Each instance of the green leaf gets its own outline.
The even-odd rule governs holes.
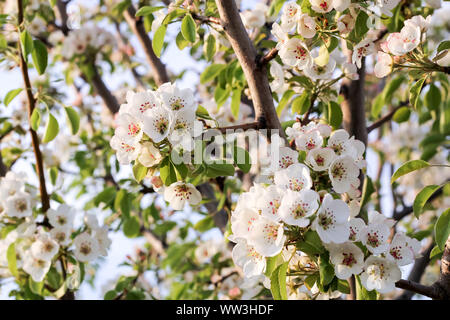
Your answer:
[[[214,98],[217,104],[217,106],[218,108],[223,105],[228,98],[230,94],[231,90],[229,86],[228,85],[226,89],[223,89],[219,86],[217,86],[215,91],[214,94]]]
[[[417,105],[419,100],[421,90],[426,79],[426,77],[420,79],[410,87],[409,98],[409,100],[414,109],[417,109]]]
[[[215,225],[214,221],[211,216],[208,216],[203,219],[199,221],[194,225],[194,229],[200,232],[204,232],[211,229],[215,227]]]
[[[392,97],[394,94],[399,88],[403,82],[406,78],[406,77],[402,75],[389,81],[385,88],[384,88],[382,93],[383,101],[384,104],[390,104],[392,101]]]
[[[7,255],[8,267],[11,273],[14,277],[18,277],[17,262],[15,246],[15,243],[11,243],[13,244],[10,244],[7,250]]]
[[[325,252],[325,248],[323,246],[319,236],[318,236],[317,232],[316,232],[312,230],[308,230],[304,235],[304,239],[299,241],[296,243],[297,249],[308,254],[309,255],[316,255],[321,254]]]
[[[430,253],[430,254],[429,258],[432,259],[436,256],[440,255],[444,252],[439,248],[440,247],[436,245],[432,250]]]
[[[400,177],[411,172],[430,166],[431,165],[427,162],[422,160],[412,160],[405,163],[398,168],[393,175],[391,179],[391,184]]]
[[[239,115],[240,104],[241,98],[241,93],[242,89],[238,88],[239,89],[235,89],[232,91],[231,106],[231,111],[233,116],[237,119],[238,119]]]
[[[266,257],[266,264],[265,275],[270,278],[270,277],[275,269],[276,269],[276,267],[284,262],[281,251],[279,254],[273,257]]]
[[[122,189],[118,191],[114,200],[114,209],[117,211],[121,210],[120,211],[124,217],[129,218],[130,216],[131,200],[126,190]]]
[[[116,188],[112,186],[106,188],[102,191],[93,199],[95,206],[97,206],[101,203],[103,202],[104,203],[107,205],[111,203],[115,198],[116,196]]]
[[[292,90],[287,90],[283,95],[276,109],[278,116],[280,116],[282,112],[288,103],[291,98],[294,94],[294,91]]]
[[[140,162],[136,161],[133,167],[133,173],[135,180],[139,183],[144,179],[148,172],[148,168],[142,165]]]
[[[41,116],[38,108],[36,106],[33,111],[31,116],[30,123],[31,128],[35,131],[37,131],[39,127],[41,119]]]
[[[185,40],[182,34],[179,32],[176,37],[176,44],[180,51],[181,50],[182,50],[189,45],[189,41]]]
[[[144,6],[140,8],[139,9],[136,13],[135,16],[138,17],[149,15],[164,8],[164,6],[153,6],[155,7],[149,6]]]
[[[28,280],[28,284],[31,291],[36,294],[41,296],[44,285],[44,281],[39,282],[35,282],[30,276]]]
[[[373,118],[377,118],[379,116],[384,105],[384,99],[382,94],[380,94],[374,99],[371,110],[371,114]]]
[[[152,43],[152,47],[156,56],[159,58],[160,58],[161,53],[163,45],[164,45],[164,40],[167,28],[166,25],[163,24],[157,29],[154,35]]]
[[[5,106],[8,106],[13,99],[24,89],[21,88],[17,88],[19,89],[14,89],[8,92],[5,97],[3,102]]]
[[[55,185],[56,183],[56,182],[58,175],[58,171],[57,167],[51,167],[49,170],[50,179],[52,184]]]
[[[348,294],[350,293],[350,288],[349,284],[347,280],[338,279],[337,286],[337,290],[341,292],[341,293]]]
[[[126,219],[123,225],[123,231],[126,237],[131,238],[137,237],[139,235],[140,231],[140,223],[138,218],[133,216],[127,219]]]
[[[334,272],[334,268],[329,261],[329,256],[327,252],[326,254],[324,254],[320,255],[319,260],[319,266],[320,282],[322,286],[326,286],[326,285],[330,284],[333,279],[335,274]]]
[[[233,154],[235,164],[237,165],[239,169],[241,169],[244,173],[248,173],[250,171],[251,167],[251,161],[250,154],[244,149],[240,147],[235,146]]]
[[[196,112],[196,116],[201,118],[209,120],[213,120],[214,119],[210,116],[208,112],[203,106],[199,105],[197,108]]]
[[[295,113],[302,115],[306,113],[310,106],[310,98],[309,93],[305,90],[304,90],[301,95],[295,98],[292,103],[292,112]]]
[[[272,273],[271,278],[270,276],[271,284],[271,290],[274,300],[287,300],[286,279],[286,274],[288,269],[289,263],[290,262],[284,262],[275,269]]]
[[[216,52],[216,38],[211,34],[209,34],[206,40],[204,47],[206,60],[209,61],[211,61],[214,56]]]
[[[42,141],[45,143],[52,141],[57,135],[59,131],[59,125],[55,117],[54,117],[50,112],[49,117],[46,127],[44,137]]]
[[[440,188],[438,185],[429,185],[422,189],[417,195],[414,201],[413,206],[414,215],[418,218],[419,218],[419,216],[422,212],[424,206],[428,200],[432,195],[435,192]]]
[[[235,172],[235,167],[231,164],[226,163],[220,164],[222,163],[212,163],[206,165],[206,175],[211,178],[214,178],[220,176],[233,176]]]
[[[226,68],[226,65],[224,64],[213,64],[209,66],[203,71],[203,72],[200,77],[200,83],[203,84],[204,84],[212,80],[217,77],[220,72]]]
[[[113,300],[118,294],[118,292],[114,290],[110,290],[106,292],[104,296],[104,300]]]
[[[188,14],[182,19],[181,30],[182,34],[185,39],[190,42],[193,43],[195,42],[197,33],[196,29],[196,25],[194,20],[190,14]]]
[[[333,101],[330,101],[328,105],[328,122],[333,128],[334,129],[338,129],[340,126],[343,120],[343,114],[341,108],[339,104]]]
[[[64,107],[65,111],[70,123],[71,131],[73,135],[77,134],[78,131],[80,126],[80,118],[77,112],[71,107]]]
[[[47,49],[45,45],[42,41],[38,40],[34,40],[33,43],[32,57],[33,63],[39,75],[42,75],[45,71],[47,66],[48,60],[48,54]]]
[[[30,34],[27,30],[24,30],[20,35],[20,39],[23,56],[25,60],[26,61],[27,61],[27,57],[33,50],[33,40]]]
[[[167,157],[161,162],[160,169],[160,176],[165,185],[168,186],[177,181],[176,171],[168,157]]]
[[[438,87],[431,83],[428,91],[425,96],[425,104],[429,111],[430,110],[439,110],[440,105],[442,100],[441,92]]]
[[[446,242],[450,234],[450,208],[446,210],[439,216],[439,217],[435,225],[435,239],[436,243],[442,252],[443,250],[444,252]]]
[[[450,40],[447,40],[442,42],[438,45],[437,52],[439,53],[441,51],[450,49]]]
[[[395,122],[400,123],[404,122],[408,120],[411,114],[411,109],[407,107],[401,107],[394,113],[393,118],[392,118]]]

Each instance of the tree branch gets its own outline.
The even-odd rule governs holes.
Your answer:
[[[93,71],[94,69],[93,75],[90,80],[97,94],[102,98],[104,102],[107,107],[111,112],[113,114],[117,113],[119,110],[120,106],[116,98],[107,87],[103,81],[103,80],[98,71],[97,67],[93,64]],[[86,81],[87,77],[85,77]]]
[[[278,54],[278,49],[274,48],[272,48],[267,54],[262,57],[261,58],[259,61],[259,66],[262,66],[268,64],[271,60],[275,59]]]
[[[194,19],[197,20],[202,23],[211,23],[219,25],[221,25],[221,23],[220,19],[216,17],[206,16],[199,15],[195,13],[193,13],[191,14]]]
[[[124,15],[125,19],[138,39],[146,55],[147,60],[153,71],[156,84],[160,86],[165,83],[170,81],[165,66],[161,61],[155,54],[153,50],[151,41],[148,35],[145,30],[141,17],[135,18],[136,11],[134,6],[130,5],[126,11],[124,11]]]
[[[36,131],[33,130],[30,125],[29,131],[31,136],[32,144],[35,156],[36,162],[36,173],[38,177],[39,181],[39,185],[42,207],[42,211],[45,213],[50,207],[50,203],[49,196],[47,191],[44,172],[43,165],[43,160],[42,155],[40,150],[39,141]],[[28,72],[28,68],[23,55],[22,48],[19,43],[20,68],[22,75],[27,96],[27,100],[28,104],[27,106],[29,123],[31,124],[31,118],[35,105],[36,101],[33,95],[32,90],[31,84]],[[22,0],[18,0],[18,19],[19,27],[23,22],[23,5]]]
[[[402,107],[409,105],[409,101],[402,101],[399,105],[394,108],[387,114],[378,120],[367,127],[367,133],[369,133],[374,130],[380,127],[385,123],[391,120],[396,111]]]
[[[284,130],[282,128],[276,112],[270,88],[265,65],[258,65],[258,59],[255,48],[248,35],[241,20],[239,12],[234,1],[226,0],[216,0],[216,4],[218,8],[222,26],[239,61],[245,75],[251,95],[255,110],[255,120],[259,121],[262,127],[269,129],[274,129],[278,130],[281,137],[285,138]]]
[[[6,174],[8,170],[7,166],[4,164],[1,153],[1,149],[0,152],[0,177],[4,177]]]
[[[202,195],[211,200],[211,201],[204,204],[209,213],[211,214],[216,226],[224,233],[228,220],[228,215],[226,211],[222,208],[221,210],[217,211],[218,206],[218,202],[216,199],[212,186],[208,183],[204,183],[197,186],[197,188],[201,193]]]
[[[398,221],[402,219],[413,212],[413,207],[411,206],[406,206],[408,207],[404,207],[403,210],[399,211],[394,211],[393,218],[394,220]],[[431,195],[427,202],[431,201],[437,198],[443,194],[443,189],[441,188],[439,189]]]

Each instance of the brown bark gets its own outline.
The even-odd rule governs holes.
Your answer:
[[[259,60],[257,56],[256,50],[247,33],[243,24],[238,10],[234,1],[224,0],[216,0],[216,3],[223,28],[242,68],[248,84],[255,110],[255,119],[263,125],[261,126],[270,129],[274,129],[278,130],[281,137],[286,137],[283,131],[276,112],[270,88],[265,64],[258,64]]]
[[[161,61],[155,54],[153,50],[151,41],[144,27],[141,17],[135,17],[136,11],[134,7],[130,6],[124,13],[125,20],[126,20],[135,35],[138,39],[145,53],[147,60],[153,71],[155,81],[158,86],[170,81],[168,76],[167,71],[164,65]]]
[[[103,100],[108,109],[114,114],[118,112],[120,107],[120,106],[116,98],[107,87],[99,73],[95,65],[94,67],[93,65],[94,73],[91,79],[90,79],[93,86],[96,92]]]

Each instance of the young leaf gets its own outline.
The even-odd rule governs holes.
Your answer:
[[[26,62],[27,60],[28,54],[30,54],[32,52],[33,48],[33,40],[31,36],[27,30],[24,30],[20,35],[20,40],[23,56]]]
[[[231,107],[232,115],[237,119],[239,115],[240,104],[241,98],[241,90],[240,88],[238,89],[234,89],[232,92]]]
[[[426,77],[420,79],[410,87],[409,100],[414,109],[417,109],[417,104],[419,100],[421,90],[424,83],[426,79]]]
[[[196,29],[196,25],[194,20],[190,14],[188,14],[182,19],[181,30],[182,34],[185,39],[190,42],[193,43],[195,42],[197,33]]]
[[[417,195],[414,201],[413,206],[414,215],[415,215],[417,219],[421,213],[424,206],[428,200],[432,195],[435,192],[439,189],[439,185],[429,185],[422,189]]]
[[[275,269],[272,273],[271,278],[270,276],[271,284],[271,290],[274,300],[287,300],[286,279],[286,274],[288,269],[289,263],[290,262],[284,262]]]
[[[163,24],[157,29],[154,35],[152,43],[152,47],[157,57],[160,58],[161,53],[163,45],[164,45],[164,40],[167,28],[166,25]]]
[[[5,106],[8,106],[13,99],[22,91],[22,88],[17,88],[19,89],[14,89],[8,92],[5,97],[3,102]]]
[[[145,16],[152,14],[152,13],[160,10],[164,8],[164,6],[153,6],[155,7],[149,6],[144,6],[140,8],[139,9],[134,16],[138,17]]]
[[[295,113],[302,115],[307,112],[310,106],[310,100],[309,93],[305,89],[302,94],[294,99],[292,103],[292,112]]]
[[[216,78],[219,73],[226,68],[226,65],[224,64],[213,64],[209,66],[203,71],[203,72],[200,77],[200,83],[203,84],[204,84]]]
[[[36,131],[39,127],[41,119],[41,116],[38,108],[35,107],[32,113],[31,117],[30,121],[31,119],[30,125],[33,130]]]
[[[139,183],[144,179],[147,174],[148,170],[148,168],[144,166],[140,163],[137,160],[135,164],[133,167],[133,173],[136,180]]]
[[[34,40],[33,43],[32,57],[33,63],[39,75],[42,75],[45,71],[47,66],[48,60],[48,56],[47,49],[45,45],[42,41],[38,40]]]
[[[398,168],[393,175],[391,179],[391,184],[400,177],[411,172],[430,166],[431,165],[427,162],[422,160],[412,160],[405,163]]]
[[[207,38],[204,46],[205,54],[207,61],[211,61],[216,51],[216,40],[215,38],[211,33]]]
[[[435,225],[435,239],[436,243],[441,250],[442,251],[444,251],[446,242],[450,234],[450,208],[449,208],[442,213],[438,219]]]
[[[7,255],[8,267],[11,273],[14,277],[18,277],[17,263],[15,245],[15,243],[11,243],[13,244],[10,244],[7,250]]]
[[[49,117],[46,127],[44,137],[42,141],[44,143],[46,143],[52,141],[57,135],[59,131],[59,125],[55,117],[54,117],[50,112]]]
[[[393,118],[392,118],[395,122],[400,123],[407,121],[409,118],[411,113],[411,109],[407,107],[401,107],[394,113]]]
[[[133,238],[139,235],[140,229],[140,223],[138,219],[138,218],[133,216],[125,220],[124,224],[123,225],[123,231],[126,237],[131,238]]]
[[[233,155],[235,164],[245,173],[249,172],[251,168],[251,159],[249,154],[245,149],[235,146]]]
[[[342,122],[343,118],[343,114],[341,108],[339,104],[333,101],[330,101],[328,105],[328,122],[333,128],[334,129],[338,129],[340,126]]]
[[[74,135],[78,132],[80,124],[80,119],[78,113],[71,107],[64,107],[65,111],[70,123],[72,134]]]

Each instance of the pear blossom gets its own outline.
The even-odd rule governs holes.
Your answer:
[[[350,5],[351,4],[351,0],[333,0],[332,3],[334,9],[340,12],[342,12],[346,10]]]
[[[74,241],[75,249],[74,254],[77,260],[83,262],[87,262],[95,260],[100,254],[99,249],[99,244],[97,240],[86,232],[84,232],[75,237]]]
[[[330,253],[330,260],[334,267],[336,276],[340,279],[346,280],[352,275],[356,274],[360,274],[363,270],[364,262],[364,255],[361,249],[349,241],[341,244],[328,244],[327,247]]]
[[[232,258],[235,264],[243,270],[245,277],[249,278],[260,275],[265,271],[266,265],[266,261],[265,257],[257,252],[254,247],[248,244],[246,240],[241,238],[237,242],[232,251]]]
[[[358,178],[359,174],[359,169],[356,165],[353,159],[349,156],[341,156],[334,160],[330,165],[328,171],[331,182],[334,190],[339,193],[343,193],[349,191],[353,182]]]
[[[358,68],[361,68],[361,64],[362,58],[371,54],[374,53],[375,47],[373,41],[369,39],[364,39],[354,47],[352,55],[352,63],[356,64]]]
[[[329,167],[336,157],[335,153],[334,152],[331,148],[326,147],[324,148],[316,148],[309,151],[305,160],[306,163],[315,171],[323,171],[328,170]]]
[[[273,220],[261,217],[253,223],[252,231],[248,238],[249,243],[254,246],[256,252],[266,257],[271,257],[276,255],[281,252],[285,241],[287,236],[284,235],[283,224],[275,222]]]
[[[401,272],[399,268],[395,263],[390,261],[385,258],[378,257],[374,256],[370,256],[365,262],[364,267],[364,272],[360,275],[361,283],[366,289],[370,291],[374,289],[381,293],[387,293],[394,290],[396,282],[401,279]]]
[[[301,40],[297,38],[291,38],[284,43],[279,52],[279,55],[284,64],[292,67],[296,67],[301,70],[305,68],[311,64],[312,60],[311,56],[309,51]]]
[[[141,149],[141,145],[138,143],[131,143],[116,135],[111,138],[110,143],[112,149],[116,150],[116,157],[120,164],[126,165],[132,163],[130,162],[136,160],[140,153]]]
[[[106,256],[109,248],[110,247],[112,242],[108,235],[108,227],[105,225],[103,226],[95,229],[95,232],[94,237],[97,241],[98,245],[98,249],[99,255],[104,256]]]
[[[54,227],[61,227],[70,228],[72,227],[75,215],[74,209],[65,204],[61,204],[58,208],[57,210],[51,209],[50,208],[47,212],[47,216],[49,220],[49,223]]]
[[[280,50],[281,48],[289,39],[288,35],[279,24],[275,22],[275,23],[272,24],[272,28],[271,32],[273,36],[277,39],[276,49]]]
[[[308,226],[310,221],[308,218],[316,212],[319,207],[319,196],[316,191],[310,190],[293,191],[288,189],[282,200],[278,211],[281,218],[284,222],[290,225],[296,225],[300,227],[304,227]]]
[[[425,19],[424,17],[420,15],[416,15],[411,18],[404,21],[404,25],[410,25],[414,27],[419,27],[421,32],[424,33],[428,30],[431,24],[431,20],[432,16],[430,15],[428,15]]]
[[[361,239],[361,232],[365,229],[366,225],[364,221],[360,218],[351,218],[349,221],[349,225],[350,231],[349,240],[355,242],[360,241]]]
[[[379,51],[377,57],[377,61],[374,67],[374,71],[375,75],[379,78],[382,78],[386,76],[391,73],[393,65],[393,61],[392,57],[388,54],[381,51]]]
[[[336,61],[332,58],[330,57],[328,62],[325,66],[321,66],[314,62],[305,67],[304,71],[305,75],[314,80],[321,80],[330,79],[334,70],[336,65]]]
[[[399,4],[400,0],[377,0],[377,5],[381,10],[382,13],[389,17],[392,17],[393,15],[392,10]]]
[[[284,169],[289,167],[290,165],[298,163],[298,153],[290,148],[288,147],[281,147],[279,150],[279,154],[278,161],[275,158],[274,160],[278,162],[278,164],[277,169]]]
[[[299,135],[295,138],[295,142],[298,149],[301,150],[306,151],[313,150],[313,149],[321,147],[323,143],[323,139],[321,134],[320,134],[319,130],[314,129],[309,131],[308,131],[303,134]]]
[[[419,251],[421,246],[417,239],[413,239],[407,236],[403,233],[399,232],[395,234],[389,247],[387,258],[396,262],[400,266],[407,265],[413,263]]]
[[[234,237],[240,238],[244,238],[248,237],[252,230],[254,222],[258,220],[260,216],[258,212],[254,209],[250,208],[241,208],[234,210],[231,219],[231,227]]]
[[[365,245],[370,252],[374,254],[379,254],[383,253],[387,251],[389,247],[389,243],[387,241],[389,237],[390,232],[389,228],[386,224],[380,223],[370,223],[362,231],[361,229],[360,238],[361,242]]]
[[[165,139],[169,134],[172,128],[173,122],[173,117],[171,112],[167,109],[163,107],[155,108],[154,109],[148,110],[144,113],[143,128],[144,133],[150,137],[154,143],[158,143]]]
[[[174,210],[182,210],[187,202],[192,205],[196,205],[201,202],[202,197],[199,191],[195,187],[195,186],[189,183],[179,181],[174,183],[173,183],[164,190],[164,200],[167,201]]]
[[[261,215],[267,218],[277,222],[281,219],[278,214],[278,210],[281,204],[281,200],[283,196],[284,190],[275,185],[271,185],[261,190],[260,197],[256,200],[255,207]]]
[[[59,250],[59,245],[56,241],[51,238],[49,234],[43,233],[38,236],[36,241],[31,245],[30,249],[33,256],[38,259],[46,261],[51,261],[54,256],[56,255]]]
[[[358,80],[359,78],[359,74],[358,74],[356,65],[352,63],[347,63],[347,62],[342,65],[343,71],[346,76],[347,77],[352,80]]]
[[[188,88],[184,89],[178,88],[175,84],[169,83],[165,83],[158,88],[157,92],[160,97],[164,107],[171,111],[175,112],[175,113],[186,109],[191,110],[195,110],[194,98],[192,90]]]
[[[311,8],[315,11],[319,13],[325,13],[330,12],[333,8],[333,1],[331,0],[310,0],[311,6]]]
[[[24,261],[23,267],[22,267],[25,272],[28,273],[35,282],[41,282],[45,277],[51,266],[51,262],[37,258],[32,255],[26,255]]]
[[[142,121],[144,120],[144,115],[147,110],[160,107],[161,103],[158,99],[154,92],[149,90],[142,92],[138,92],[128,91],[126,95],[127,104],[124,109],[123,104],[119,111],[119,115],[121,112],[125,112],[129,113],[138,119]]]
[[[409,52],[413,50],[418,46],[420,42],[421,32],[421,28],[414,24],[407,24],[402,28],[400,32],[394,33],[389,34],[386,40],[386,46],[390,53],[397,56],[402,56]]]
[[[294,1],[286,3],[282,11],[281,20],[281,27],[285,32],[289,32],[290,31],[296,26],[297,22],[297,18],[300,13],[301,13],[301,9],[299,5],[295,2]]]
[[[155,147],[153,143],[149,142],[144,142],[141,146],[141,152],[137,158],[140,164],[141,163],[143,166],[148,167],[152,167],[158,164],[162,161],[162,156],[159,150]]]
[[[338,199],[334,199],[330,194],[326,194],[323,200],[316,217],[312,224],[312,228],[317,231],[320,238],[324,243],[328,243],[332,242],[337,243],[342,243],[348,241],[349,237],[349,226],[348,222],[349,214],[349,209],[347,205],[344,201]]]
[[[52,238],[59,243],[60,246],[68,246],[71,242],[71,237],[70,239],[71,234],[70,229],[66,227],[53,227],[49,232]]]
[[[305,38],[312,38],[315,36],[316,32],[316,23],[314,19],[308,15],[306,14],[300,14],[298,18],[297,29],[298,34],[299,34]]]
[[[310,189],[312,186],[312,181],[309,168],[303,164],[295,163],[288,167],[289,168],[278,170],[280,171],[275,172],[274,181],[277,186],[295,191],[299,191],[303,189]]]
[[[32,215],[31,199],[30,194],[22,191],[19,191],[7,198],[4,202],[4,209],[6,214],[10,217],[16,217],[21,218],[28,217]]]
[[[272,91],[277,93],[277,94],[281,95],[287,90],[288,86],[284,79],[284,71],[282,67],[278,62],[272,60],[270,68],[270,73],[274,79],[270,82],[270,87]]]

